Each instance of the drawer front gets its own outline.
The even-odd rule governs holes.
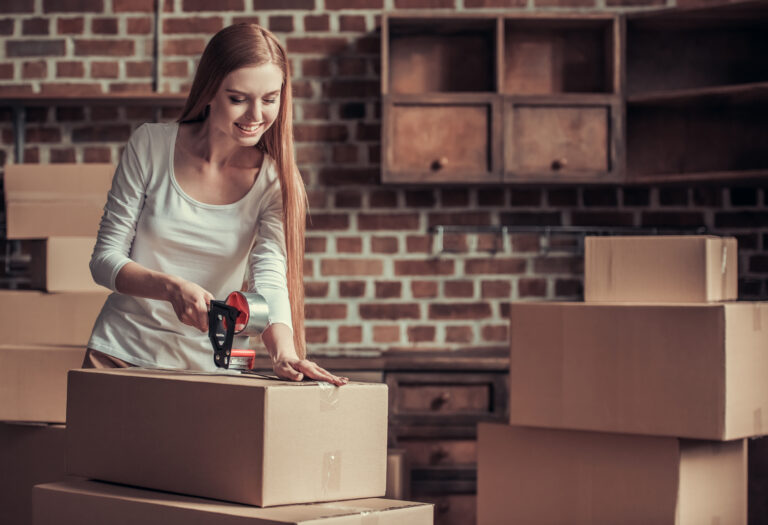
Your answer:
[[[468,439],[458,440],[434,439],[413,439],[403,438],[398,441],[398,446],[406,451],[408,463],[413,467],[432,466],[450,466],[476,463],[476,441]]]
[[[475,525],[476,521],[476,494],[447,494],[443,495],[421,494],[414,494],[412,498],[416,501],[434,504],[434,525]]]
[[[474,414],[486,413],[490,411],[491,388],[489,384],[472,385],[425,385],[401,384],[398,390],[397,406],[401,414],[416,413]]]
[[[566,174],[579,174],[601,172],[608,172],[610,168],[610,109],[606,106],[560,106],[516,105],[508,108],[505,113],[506,143],[506,163],[507,171]]]
[[[391,109],[391,149],[389,159],[389,170],[396,171],[442,174],[454,172],[471,172],[488,173],[492,170],[491,149],[491,126],[492,112],[490,104],[473,104],[452,103],[431,105],[407,104],[394,104]]]

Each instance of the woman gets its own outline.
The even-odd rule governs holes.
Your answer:
[[[84,366],[143,366],[214,371],[212,348],[206,335],[208,302],[241,288],[246,275],[248,288],[264,296],[270,309],[270,323],[261,337],[272,359],[274,372],[283,379],[301,380],[304,376],[341,385],[348,382],[305,359],[303,320],[303,253],[306,195],[294,160],[290,74],[285,52],[273,34],[254,24],[238,24],[223,29],[211,39],[201,58],[190,93],[178,123],[144,125],[136,129],[124,151],[112,183],[90,266],[96,282],[117,292],[109,296],[97,320],[89,343]]]

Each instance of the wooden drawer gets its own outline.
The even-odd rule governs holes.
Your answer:
[[[476,494],[446,494],[442,495],[426,494],[414,494],[412,499],[416,501],[430,503],[434,503],[434,525],[474,525],[476,522]]]
[[[417,439],[403,438],[398,441],[398,446],[406,451],[408,463],[414,467],[443,465],[476,464],[476,441],[471,439],[450,440],[446,439]]]
[[[435,374],[421,373],[393,373],[387,375],[387,383],[389,387],[391,420],[397,424],[426,425],[473,425],[479,421],[496,421],[505,419],[507,410],[506,393],[506,378],[504,374],[496,373],[439,373]]]
[[[611,168],[611,111],[609,106],[572,106],[525,104],[508,104],[505,110],[505,168],[508,173],[529,174],[535,173],[548,177],[558,175],[564,179],[591,176],[609,172]]]
[[[495,111],[496,101],[487,95],[453,100],[449,97],[438,103],[407,102],[401,101],[385,104],[386,122],[384,134],[384,176],[388,181],[417,182],[454,181],[458,182],[479,181],[500,181],[500,162],[494,160],[495,152],[498,148],[493,145],[494,128],[499,120]]]

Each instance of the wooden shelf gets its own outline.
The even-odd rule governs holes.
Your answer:
[[[737,85],[719,86],[640,93],[627,96],[627,103],[634,105],[673,106],[725,105],[751,104],[758,103],[768,103],[768,82],[757,82]]]

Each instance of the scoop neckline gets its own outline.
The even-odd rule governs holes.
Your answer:
[[[192,204],[199,207],[211,209],[221,209],[234,208],[241,204],[252,195],[262,179],[265,179],[264,172],[268,162],[271,162],[271,157],[265,152],[259,173],[249,190],[239,199],[231,203],[223,204],[215,204],[202,202],[192,197],[186,193],[178,182],[175,173],[175,151],[180,127],[180,123],[176,122],[173,124],[175,128],[170,143],[169,151],[170,159],[169,168],[171,183],[180,196]]]

